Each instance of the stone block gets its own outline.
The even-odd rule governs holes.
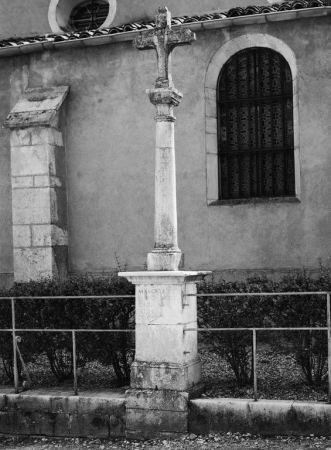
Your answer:
[[[58,146],[63,146],[63,140],[62,133],[54,128],[50,127],[35,127],[31,136],[31,145],[35,145],[48,144]]]
[[[46,174],[50,173],[55,174],[56,167],[55,162],[54,146],[47,144],[18,147],[12,147],[11,152],[11,170],[12,176],[18,176],[42,174]]]
[[[38,395],[25,393],[23,394],[7,394],[7,406],[8,410],[14,409],[15,410],[27,412],[50,412],[50,399],[51,399],[50,395]]]
[[[207,161],[206,159],[207,165],[207,200],[208,204],[212,203],[218,200],[219,195],[219,191],[218,189],[219,185],[218,162],[218,156],[213,154],[207,154]]]
[[[31,246],[31,229],[29,225],[13,225],[13,244],[14,248],[29,247]]]
[[[148,438],[146,438],[146,434],[145,430],[126,430],[126,431],[125,435],[127,439],[132,440],[156,439],[161,440],[179,440],[183,439],[186,435],[186,433],[165,432],[161,432],[154,430],[148,430]]]
[[[138,389],[161,389],[177,391],[185,391],[198,384],[201,382],[201,362],[199,360],[186,364],[178,365],[167,363],[156,363],[135,361],[131,367],[131,388]]]
[[[109,416],[107,415],[83,414],[71,414],[69,420],[70,436],[77,437],[88,437],[109,438]]]
[[[33,177],[33,186],[36,187],[63,187],[63,184],[60,178],[54,175],[37,175]]]
[[[57,218],[56,196],[53,189],[49,188],[37,188],[31,189],[25,188],[27,189],[19,189],[13,190],[12,195],[13,224],[32,224],[51,223],[51,221],[55,221]]]
[[[206,117],[214,118],[212,119],[216,120],[217,116],[217,111],[216,90],[216,85],[215,87],[211,89],[209,88],[205,88],[206,113]]]
[[[216,135],[217,137],[217,122],[216,118],[212,117],[206,116],[206,133],[209,134]],[[217,148],[217,145],[216,146]]]
[[[193,332],[188,332],[184,333],[184,329],[185,325],[181,324],[177,325],[165,324],[155,324],[152,322],[149,324],[136,324],[136,359],[140,361],[160,362],[165,360],[169,363],[178,364],[185,363],[190,360],[197,358],[197,335]],[[186,324],[187,328],[197,328],[197,323],[193,322],[189,324]]]
[[[53,249],[50,247],[46,247],[42,248],[19,248],[21,249],[14,248],[14,265],[15,281],[20,282],[25,282],[39,279],[43,277],[51,277],[56,276],[54,264],[54,258]]]
[[[217,134],[206,134],[206,149],[207,155],[211,154],[211,155],[219,157],[218,156]]]
[[[321,403],[298,402],[294,402],[292,407],[293,415],[293,421],[292,434],[298,435],[309,436],[310,434],[319,435],[330,435],[331,425],[331,404]]]
[[[184,266],[184,253],[175,252],[171,253],[172,252],[152,252],[147,254],[147,266],[149,271],[177,271],[181,270]]]
[[[125,436],[126,426],[126,414],[125,405],[124,407],[123,414],[119,415],[110,415],[109,418],[109,437],[123,437]]]
[[[291,434],[292,422],[292,409],[293,401],[279,401],[275,400],[271,401],[265,400],[258,400],[260,401],[248,403],[248,415],[249,421],[248,426],[251,434],[261,434],[265,435],[272,434]]]
[[[30,188],[33,187],[34,181],[32,176],[22,176],[18,177],[14,176],[16,177],[12,177],[12,188],[15,189],[23,188],[28,187]]]
[[[77,396],[66,396],[62,395],[58,396],[54,395],[50,397],[50,412],[57,414],[74,414],[78,412],[79,397]]]
[[[188,410],[189,393],[185,392],[164,390],[138,389],[131,389],[126,392],[126,407],[130,409],[137,409],[173,411],[178,411],[187,412]]]
[[[48,224],[46,225],[31,225],[32,235],[32,246],[36,247],[57,246],[68,246],[68,234],[67,230],[60,228],[55,225]]]
[[[144,438],[150,438],[151,434],[163,432],[178,433],[187,433],[188,429],[188,412],[169,411],[138,409],[129,409],[127,408],[126,423],[127,430],[130,432],[134,431],[138,431],[142,433]]]
[[[85,414],[106,415],[110,415],[122,417],[125,412],[125,402],[123,398],[111,398],[89,397],[80,397],[77,405],[77,409],[80,413]]]
[[[159,285],[157,284],[136,286],[136,293],[137,310],[136,315],[136,324],[171,325],[185,324],[196,321],[197,314],[196,297],[184,297],[184,293],[196,293],[196,287],[194,283],[187,283],[183,286],[179,285]],[[189,305],[185,307],[184,304]]]
[[[32,137],[34,130],[33,128],[26,128],[24,129],[13,129],[10,134],[10,143],[11,147],[17,147],[28,146],[32,145]]]
[[[190,401],[189,428],[189,432],[197,434],[208,434],[212,432],[239,432],[244,433],[249,432],[248,403],[253,401],[238,399],[198,399]]]

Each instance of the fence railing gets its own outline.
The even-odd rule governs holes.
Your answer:
[[[77,370],[76,339],[76,333],[120,333],[127,332],[134,333],[135,329],[98,329],[62,328],[58,329],[42,328],[16,328],[16,323],[15,304],[17,300],[57,300],[61,299],[78,300],[82,298],[87,299],[114,299],[119,298],[123,299],[135,298],[135,295],[85,296],[69,296],[29,297],[0,297],[0,301],[5,300],[11,300],[12,328],[0,329],[0,332],[12,332],[13,350],[13,361],[14,381],[15,393],[19,392],[18,356],[22,362],[23,370],[27,375],[28,383],[31,384],[31,380],[21,354],[18,347],[19,338],[16,333],[21,332],[58,333],[60,332],[71,333],[72,337],[73,365],[73,381],[74,395],[78,395]]]
[[[330,292],[294,292],[250,293],[221,293],[197,294],[197,298],[213,297],[217,298],[232,297],[262,297],[297,296],[326,296],[327,318],[327,327],[246,327],[224,328],[186,328],[184,332],[196,331],[200,333],[207,332],[218,332],[241,331],[252,331],[252,362],[253,384],[254,399],[256,402],[258,398],[257,377],[257,365],[256,358],[257,356],[256,335],[258,331],[311,331],[315,330],[327,332],[328,362],[328,402],[331,403],[331,319]],[[195,294],[185,294],[184,297],[190,297],[195,296]]]
[[[257,332],[260,331],[327,331],[328,355],[328,400],[331,404],[331,297],[331,292],[317,292],[302,292],[242,293],[221,293],[197,294],[198,298],[212,297],[216,298],[229,297],[259,297],[300,296],[325,296],[326,300],[327,314],[326,327],[246,327],[224,328],[186,328],[183,332],[188,332],[195,331],[200,333],[207,332],[252,331],[252,363],[253,381],[254,399],[256,402],[258,397],[257,378]],[[25,300],[51,300],[68,299],[77,300],[81,298],[88,299],[134,299],[136,295],[86,296],[60,296],[38,297],[0,297],[0,300],[11,300],[12,328],[0,329],[0,332],[8,332],[12,333],[13,348],[13,359],[14,381],[15,393],[19,392],[18,358],[23,359],[18,347],[18,332],[60,333],[59,332],[71,333],[72,337],[73,365],[73,381],[74,395],[78,395],[77,372],[76,337],[76,333],[135,333],[135,329],[99,329],[61,328],[57,329],[45,328],[16,328],[15,309],[16,301]],[[27,374],[28,381],[30,384],[30,379],[23,360],[23,369]],[[184,294],[184,297],[189,297],[196,296],[196,294]]]

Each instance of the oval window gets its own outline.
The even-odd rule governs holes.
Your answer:
[[[96,29],[102,26],[106,20],[108,16],[109,12],[109,3],[107,2],[96,0],[88,0],[90,1],[79,4],[72,12],[70,16],[70,23],[73,29],[79,31],[89,30]]]

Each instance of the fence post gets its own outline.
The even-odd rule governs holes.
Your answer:
[[[11,297],[12,320],[12,327],[13,347],[13,362],[14,368],[13,366],[14,372],[14,381],[15,393],[19,392],[18,384],[19,384],[18,376],[17,359],[17,355],[16,344],[17,346],[16,339],[16,334],[15,327],[16,329],[15,312],[15,299]]]
[[[331,318],[330,297],[330,293],[328,293],[327,296],[327,325],[328,331],[327,329],[328,339],[328,402],[331,403]]]
[[[74,395],[78,395],[77,379],[77,375],[76,358],[76,335],[74,330],[72,330],[73,351],[73,362],[74,380]]]
[[[257,330],[253,329],[253,374],[254,392],[254,401],[257,401],[257,381],[256,362],[256,331]]]

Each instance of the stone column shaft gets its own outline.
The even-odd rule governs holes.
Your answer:
[[[174,123],[176,119],[173,114],[173,108],[178,105],[183,95],[174,88],[158,88],[156,89],[148,90],[150,101],[157,107],[156,126],[155,180],[155,211],[154,234],[154,248],[152,252],[148,254],[147,261],[148,270],[154,271],[163,270],[175,271],[183,268],[183,255],[178,247],[177,222],[176,181],[175,147],[174,138]]]
[[[154,248],[160,250],[172,250],[178,252],[177,223],[176,186],[176,169],[175,158],[174,135],[174,123],[167,121],[157,121],[156,126],[156,144],[155,167],[155,240]]]

